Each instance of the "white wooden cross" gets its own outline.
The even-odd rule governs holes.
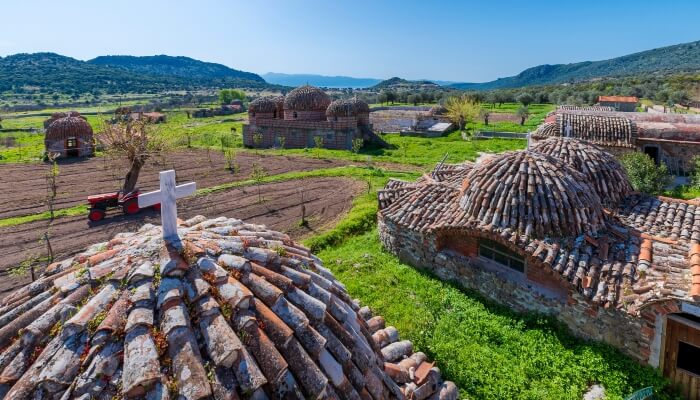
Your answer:
[[[192,182],[176,186],[175,170],[169,170],[160,172],[160,190],[145,193],[138,196],[138,202],[139,208],[143,208],[155,205],[160,203],[162,230],[164,240],[174,242],[178,242],[177,229],[177,212],[176,199],[184,197],[193,194],[196,189],[196,183]]]

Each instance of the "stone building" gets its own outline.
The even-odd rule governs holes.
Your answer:
[[[379,194],[379,235],[384,246],[405,262],[432,272],[442,279],[454,281],[518,311],[533,311],[553,315],[567,325],[576,335],[609,343],[635,359],[661,369],[666,376],[683,385],[687,395],[700,387],[700,267],[700,202],[648,196],[633,192],[622,168],[612,155],[576,139],[552,138],[528,150],[497,155],[475,164],[470,163],[440,168],[415,182],[391,181]]]
[[[317,138],[321,138],[323,148],[352,150],[354,140],[361,139],[364,143],[373,142],[384,146],[384,141],[373,133],[369,121],[369,107],[366,102],[356,99],[330,101],[330,97],[319,88],[307,85],[292,90],[286,96],[258,98],[250,103],[248,109],[248,123],[243,126],[243,142],[245,146],[266,148],[283,146],[280,138],[284,138],[284,148],[311,148],[316,146]]]
[[[633,96],[598,96],[598,106],[611,107],[617,111],[626,112],[635,112],[639,99]]]
[[[439,370],[406,340],[400,340],[396,329],[351,298],[345,288],[310,250],[291,241],[287,235],[234,219],[196,217],[180,224],[181,249],[163,244],[160,227],[146,224],[137,232],[119,234],[108,242],[97,244],[82,253],[49,266],[40,279],[10,294],[0,304],[0,398],[17,400],[30,399],[190,399],[194,400],[269,399],[457,399],[456,385],[442,380]]]
[[[94,152],[94,143],[93,130],[89,123],[78,112],[71,112],[69,113],[59,113],[55,114],[45,122],[45,149],[47,153],[57,154],[61,157],[79,157],[92,155]]]
[[[546,117],[544,123],[532,133],[532,140],[536,142],[552,137],[574,137],[591,142],[618,156],[630,151],[640,151],[647,154],[658,163],[664,162],[673,174],[684,175],[692,171],[694,157],[700,154],[700,115],[680,114],[663,114],[632,112],[614,112],[597,110],[560,108]]]

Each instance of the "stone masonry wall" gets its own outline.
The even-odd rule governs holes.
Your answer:
[[[383,245],[403,262],[428,270],[444,280],[457,282],[462,286],[479,292],[487,298],[510,307],[519,312],[536,312],[554,316],[569,327],[574,334],[583,338],[606,342],[641,362],[658,366],[660,341],[666,314],[679,311],[679,306],[675,303],[652,305],[640,311],[640,317],[633,316],[623,311],[599,307],[589,302],[566,283],[556,281],[557,277],[528,259],[527,275],[516,273],[505,267],[494,267],[478,255],[478,238],[464,238],[464,245],[454,245],[455,238],[446,240],[433,233],[424,235],[411,230],[397,227],[391,222],[385,220],[379,215],[379,235]],[[449,244],[450,251],[437,250]]]
[[[284,148],[310,148],[315,147],[314,137],[319,136],[323,137],[323,147],[329,149],[351,149],[353,139],[362,138],[361,132],[356,128],[348,128],[340,130],[331,129],[327,127],[312,127],[306,128],[285,126],[281,124],[283,126],[259,125],[244,125],[243,130],[243,146],[256,147],[252,136],[256,132],[262,133],[262,141],[258,147],[265,148],[276,147],[281,146],[277,137],[285,137]]]

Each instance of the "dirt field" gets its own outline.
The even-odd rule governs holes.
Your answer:
[[[249,179],[254,162],[263,166],[270,176],[291,171],[303,171],[345,165],[343,161],[317,159],[302,157],[260,156],[250,153],[239,152],[236,156],[236,163],[240,166],[240,170],[234,174],[225,169],[226,163],[221,151],[189,150],[168,155],[169,162],[165,164],[148,163],[141,173],[139,180],[140,189],[147,191],[156,189],[158,185],[158,171],[174,168],[177,173],[178,181],[196,181],[198,188],[210,187],[222,183]],[[55,203],[56,209],[69,207],[85,203],[88,195],[119,190],[122,179],[127,170],[124,166],[117,168],[105,158],[97,157],[78,161],[64,161],[59,164],[58,195]],[[4,218],[46,211],[45,199],[46,195],[45,177],[50,167],[46,164],[2,164],[0,168],[0,218]]]
[[[353,198],[365,188],[364,184],[348,178],[311,178],[263,185],[259,188],[264,202],[258,202],[258,188],[253,186],[228,190],[178,201],[178,215],[185,219],[200,214],[210,217],[225,216],[243,219],[251,222],[264,224],[274,229],[285,232],[297,240],[335,222],[349,210]],[[117,233],[138,229],[144,222],[159,223],[159,215],[151,211],[144,212],[128,217],[116,211],[97,224],[89,224],[85,216],[60,218],[54,221],[51,231],[52,238],[51,243],[58,260],[81,251],[90,245],[108,240]],[[16,266],[28,258],[45,255],[45,246],[38,239],[44,232],[47,220],[0,229],[0,284],[0,298],[13,289],[29,282],[29,276],[17,277],[9,274],[8,269]],[[309,228],[299,226],[300,217],[301,191],[303,191],[307,217]]]

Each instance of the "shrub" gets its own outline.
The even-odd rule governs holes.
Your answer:
[[[690,183],[692,188],[696,189],[700,189],[700,156],[695,156],[692,161],[692,170],[690,176]]]
[[[650,194],[660,194],[671,181],[671,177],[665,164],[656,165],[653,159],[646,154],[638,152],[633,152],[624,155],[621,159],[621,162],[626,171],[632,185],[635,190]]]

